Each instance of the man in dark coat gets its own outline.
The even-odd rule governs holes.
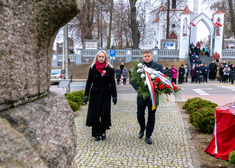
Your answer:
[[[148,99],[148,98],[144,100],[143,97],[138,96],[137,99],[137,116],[138,122],[140,125],[140,131],[138,137],[141,138],[144,136],[144,132],[146,128],[146,141],[148,144],[152,144],[151,136],[153,132],[155,123],[155,115],[156,109],[154,110],[152,110],[152,104],[151,99]],[[153,55],[151,50],[146,50],[142,53],[143,59],[143,64],[147,66],[148,67],[155,69],[161,72],[163,71],[162,65],[158,64],[153,62]],[[148,118],[147,125],[146,127],[145,120],[145,110],[147,106],[148,108]],[[135,90],[139,89],[138,88],[138,85],[134,83],[131,83]],[[158,102],[156,102],[156,105],[158,105]]]
[[[215,80],[216,76],[217,68],[217,63],[216,65],[213,59],[212,63],[209,64],[209,79],[211,80]]]
[[[118,86],[120,82],[121,74],[122,74],[120,68],[119,67],[115,70],[117,82]]]
[[[199,76],[200,76],[201,67],[197,64],[196,63],[195,72],[195,83],[199,82],[200,85],[200,80]]]
[[[183,64],[182,64],[179,69],[179,77],[178,84],[182,84],[184,77],[185,69]]]
[[[120,66],[121,74],[124,68],[125,67],[123,61]]]
[[[208,68],[207,64],[204,64],[203,68],[202,66],[203,79],[204,77],[203,82],[205,81],[207,83],[208,74],[209,70],[209,66]]]

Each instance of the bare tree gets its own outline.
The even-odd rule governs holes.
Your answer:
[[[109,33],[107,45],[107,48],[110,48],[111,40],[111,34],[112,28],[113,14],[113,3],[114,5],[113,0],[110,0],[111,5],[110,8],[109,12],[110,10],[109,15],[110,15],[109,24]]]
[[[223,27],[224,31],[224,38],[228,38],[232,36],[234,36],[235,38],[235,24],[234,7],[235,3],[234,0],[219,0],[211,2],[210,0],[203,0],[203,4],[208,6],[211,9],[215,11],[219,9],[225,13],[224,18],[224,23]],[[225,25],[227,26],[224,26]]]
[[[228,0],[229,2],[230,11],[231,25],[231,29],[233,33],[234,38],[235,36],[235,21],[234,10],[234,6],[235,2],[232,0]]]
[[[167,24],[166,35],[166,39],[170,38],[169,37],[169,33],[170,29],[169,31],[170,23],[170,0],[167,0]]]
[[[136,2],[139,0],[129,0],[130,6],[131,16],[130,20],[131,18],[131,25],[130,25],[132,32],[133,48],[138,49],[139,49],[140,35],[138,27],[137,17],[136,10]]]

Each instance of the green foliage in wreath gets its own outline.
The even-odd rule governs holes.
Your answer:
[[[140,64],[133,66],[135,67],[132,73],[131,77],[130,82],[135,84],[138,86],[137,93],[138,91],[138,96],[143,98],[144,100],[149,98],[150,100],[150,95],[147,83],[146,82],[145,76],[146,76],[145,72],[141,67],[142,64],[140,62]],[[162,82],[161,82],[160,78],[153,77],[155,76],[150,74],[152,82],[154,87],[155,95],[157,95],[156,97],[158,100],[158,95],[162,94],[166,94],[169,95],[175,92],[181,91],[180,90],[180,88],[178,88],[172,83],[174,90],[174,92],[170,86]],[[157,70],[156,68],[155,70]],[[165,75],[164,77],[166,77]],[[169,81],[169,78],[168,79]]]

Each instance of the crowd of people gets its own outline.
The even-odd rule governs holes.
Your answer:
[[[183,64],[177,69],[175,65],[167,66],[163,67],[163,72],[170,80],[172,82],[177,85],[177,78],[178,80],[178,84],[181,84],[190,81],[187,79],[191,78],[191,83],[195,83],[208,82],[208,78],[210,80],[219,80],[217,81],[226,83],[231,82],[231,84],[234,84],[235,76],[235,71],[234,67],[235,65],[225,61],[219,62],[220,58],[220,57],[219,53],[215,52],[213,56],[214,60],[209,64],[209,66],[205,63],[203,63],[200,59],[201,46],[199,41],[195,47],[193,43],[191,43],[190,47],[190,51],[188,55],[190,61],[190,65],[186,64],[185,65]],[[126,84],[127,74],[131,75],[132,67],[128,71],[125,67],[123,63],[121,63],[121,64],[115,71],[118,86],[120,83],[121,75],[123,78],[123,84],[125,85]],[[209,54],[209,51],[204,49],[202,50],[208,52],[208,53],[205,54]]]

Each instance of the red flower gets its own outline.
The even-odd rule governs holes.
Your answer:
[[[177,86],[173,86],[173,89],[174,91],[177,90]]]
[[[157,89],[157,86],[155,85],[153,85],[154,89]]]
[[[166,75],[164,74],[160,75],[166,78]]]
[[[164,89],[164,85],[160,84],[162,85],[159,85],[159,90],[160,90]]]
[[[161,79],[157,77],[155,80],[156,82],[160,82],[161,80]]]
[[[170,87],[167,83],[165,86],[166,88],[170,88]]]
[[[174,83],[170,83],[173,85],[171,86],[175,86]]]

